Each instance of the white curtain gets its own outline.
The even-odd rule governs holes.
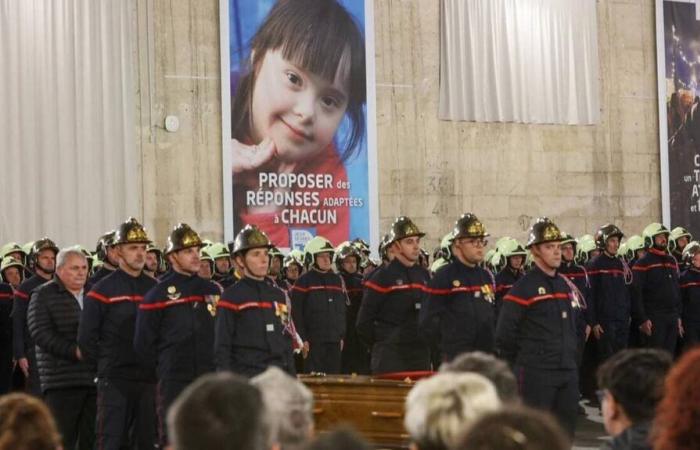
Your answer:
[[[440,97],[439,118],[447,120],[575,124],[593,124],[599,121],[598,62],[596,11],[596,0],[442,0],[441,9]]]
[[[141,210],[141,164],[134,137],[134,103],[132,49],[132,0],[0,0],[0,226],[0,244],[9,241],[24,242],[48,235],[61,246],[80,243],[93,248],[99,235],[123,221],[130,214],[137,215]]]

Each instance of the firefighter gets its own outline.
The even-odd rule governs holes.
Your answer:
[[[235,280],[231,274],[230,252],[227,246],[222,243],[214,243],[204,249],[214,261],[212,279],[224,287],[224,289],[235,283]]]
[[[269,250],[273,247],[267,236],[254,225],[246,225],[237,235],[234,242],[233,255],[238,260],[238,265],[243,268],[243,279],[225,290],[218,305],[215,336],[215,354],[217,370],[226,370],[248,377],[253,377],[263,372],[270,366],[276,366],[293,375],[295,373],[292,355],[292,337],[285,292],[267,282],[270,259]]]
[[[644,244],[644,240],[641,236],[637,235],[633,235],[625,242],[626,246],[626,250],[622,256],[629,266],[631,267],[641,258],[646,254],[646,250]]]
[[[523,400],[527,405],[552,412],[572,437],[574,433],[579,395],[576,356],[576,335],[574,311],[577,300],[564,277],[557,273],[561,262],[561,232],[550,219],[544,217],[537,220],[530,229],[527,247],[531,252],[534,261],[532,269],[520,278],[505,297],[496,332],[496,344],[501,356],[512,365],[516,374]]]
[[[46,237],[34,242],[28,258],[29,262],[34,269],[34,275],[26,279],[15,291],[12,314],[13,329],[13,354],[19,368],[25,377],[26,389],[35,395],[39,396],[41,392],[36,364],[35,345],[29,333],[27,322],[27,311],[31,293],[40,285],[51,280],[55,270],[56,256],[59,250],[55,243],[50,239]]]
[[[305,362],[305,371],[336,374],[341,372],[341,354],[346,328],[346,320],[347,294],[344,289],[342,279],[332,271],[332,258],[335,250],[329,240],[317,235],[307,243],[304,249],[304,260],[307,272],[298,279],[291,291],[292,313],[295,326],[304,343],[304,351],[309,354]]]
[[[595,240],[592,235],[587,234],[582,236],[577,239],[576,252],[576,260],[577,264],[584,266],[590,262],[594,258],[600,254],[600,251],[596,245]]]
[[[11,316],[12,306],[12,302],[14,295],[13,289],[8,283],[0,283],[0,396],[6,394],[10,390],[12,382],[13,363],[12,340],[12,320]]]
[[[562,232],[561,250],[562,256],[562,263],[559,268],[558,272],[563,275],[575,286],[584,302],[587,302],[590,297],[590,282],[586,268],[575,263],[576,247],[577,241],[569,234]],[[588,339],[592,329],[586,303],[582,303],[581,308],[575,310],[576,314],[577,348],[577,363],[580,368],[582,363],[585,345]]]
[[[155,279],[161,276],[164,272],[164,268],[162,252],[160,249],[151,243],[148,243],[146,250],[146,262],[144,268],[144,272],[149,276]]]
[[[618,351],[628,347],[631,310],[631,297],[629,287],[632,282],[632,274],[627,265],[616,256],[620,241],[624,235],[618,227],[612,224],[605,224],[597,231],[595,241],[597,248],[602,252],[590,261],[586,267],[590,282],[590,298],[587,303],[590,323],[592,327],[592,333],[597,342],[598,356],[601,362]]]
[[[681,275],[680,282],[682,305],[682,325],[684,332],[685,347],[689,348],[700,343],[700,244],[696,241],[692,241],[684,247],[683,254],[688,269]]]
[[[346,331],[341,358],[341,372],[347,374],[357,374],[368,375],[370,366],[369,352],[366,346],[360,341],[355,328],[356,319],[361,305],[363,295],[362,278],[358,269],[363,256],[357,246],[349,242],[344,242],[335,249],[334,261],[338,274],[342,277],[348,300],[346,314]]]
[[[496,315],[500,311],[503,297],[507,294],[510,289],[524,274],[523,269],[527,253],[524,247],[516,240],[512,238],[500,242],[497,251],[500,256],[499,261],[499,266],[503,268],[495,275],[496,295]]]
[[[639,327],[641,333],[642,343],[648,346],[662,348],[674,355],[679,335],[683,335],[680,321],[681,303],[678,266],[674,257],[667,252],[669,233],[666,227],[658,223],[653,223],[645,227],[642,234],[647,251],[646,255],[637,261],[633,266],[634,278],[635,322]]]
[[[671,230],[668,242],[668,251],[676,260],[682,273],[687,267],[682,256],[685,246],[693,239],[691,233],[683,227],[679,226]]]
[[[392,223],[391,230],[386,240],[385,250],[390,261],[385,266],[374,271],[369,279],[365,281],[365,292],[356,325],[358,335],[371,350],[371,370],[373,374],[404,371],[430,370],[431,365],[430,352],[427,340],[419,335],[418,326],[420,310],[427,295],[429,272],[417,264],[420,251],[420,241],[425,234],[408,217],[400,216]]]
[[[420,325],[424,333],[434,342],[439,341],[439,349],[444,361],[450,361],[463,352],[479,351],[493,353],[496,317],[495,300],[495,287],[490,273],[478,265],[483,261],[488,234],[485,227],[474,214],[466,213],[457,220],[454,227],[452,245],[453,257],[450,263],[436,273],[429,286],[429,295],[421,311]]]
[[[304,271],[303,260],[304,256],[303,251],[296,249],[290,251],[288,255],[284,258],[282,271],[283,279],[283,287],[288,293],[294,284],[303,273]]]
[[[171,270],[159,280],[158,284],[147,293],[137,312],[134,348],[144,361],[156,367],[157,387],[157,401],[156,406],[159,425],[159,441],[162,446],[167,444],[164,422],[168,408],[187,385],[203,374],[214,371],[214,313],[221,291],[217,285],[197,275],[201,264],[200,253],[203,243],[196,231],[186,224],[180,222],[170,233],[165,253],[171,264]]]
[[[156,443],[155,396],[155,374],[152,366],[143,363],[134,349],[135,326],[138,309],[148,291],[156,285],[157,281],[145,272],[147,249],[151,242],[143,226],[132,217],[117,228],[112,244],[120,266],[91,288],[85,298],[78,335],[78,344],[85,359],[97,364],[97,420],[96,435],[97,449],[118,450],[123,448],[152,449]]]
[[[106,233],[100,237],[96,246],[96,254],[98,258],[102,263],[100,267],[90,278],[88,282],[90,285],[94,285],[102,279],[116,270],[119,265],[117,252],[114,246],[114,237],[117,232],[113,230]]]
[[[5,256],[0,263],[0,281],[8,284],[12,286],[15,291],[24,280],[25,268],[21,261],[12,256]]]

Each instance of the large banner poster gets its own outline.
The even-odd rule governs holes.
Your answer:
[[[700,236],[700,14],[700,0],[678,1],[656,0],[658,82],[663,221],[668,226],[684,226],[695,236]]]
[[[230,241],[245,224],[255,224],[263,230],[280,249],[302,248],[312,236],[321,235],[337,245],[344,241],[360,238],[373,244],[377,243],[377,221],[374,59],[371,0],[221,0],[222,90],[225,238]]]

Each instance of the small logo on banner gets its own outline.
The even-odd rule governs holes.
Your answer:
[[[293,249],[303,250],[306,245],[316,234],[316,228],[289,228],[289,236],[290,248]]]

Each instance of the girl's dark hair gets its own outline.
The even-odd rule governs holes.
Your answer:
[[[281,50],[283,57],[303,69],[332,82],[344,57],[345,52],[349,52],[349,95],[346,113],[351,123],[350,134],[342,147],[341,158],[344,162],[349,158],[364,136],[365,126],[363,106],[366,101],[366,86],[364,38],[356,22],[344,7],[335,0],[278,0],[251,41],[252,60],[237,87],[232,106],[232,137],[240,141],[248,141],[252,121],[251,114],[252,96],[256,76],[267,50]]]

